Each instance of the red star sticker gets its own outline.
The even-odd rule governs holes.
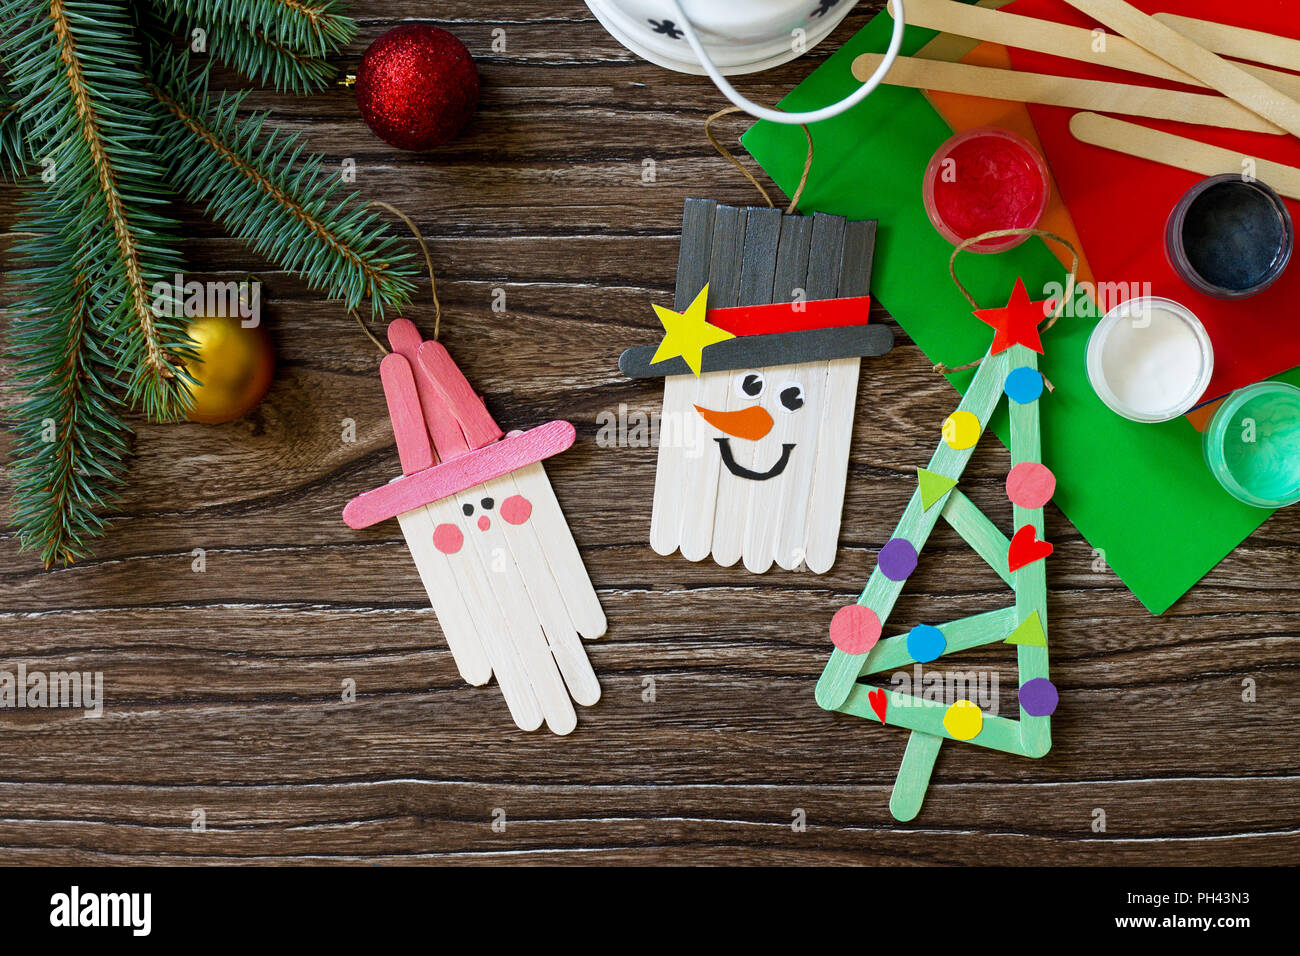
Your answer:
[[[1038,327],[1049,312],[1055,300],[1031,301],[1022,280],[1018,278],[1010,300],[1006,307],[994,309],[976,310],[973,315],[996,330],[990,354],[997,354],[1017,344],[1026,346],[1039,354],[1043,353]]]

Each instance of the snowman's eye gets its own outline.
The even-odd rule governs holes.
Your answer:
[[[765,385],[765,378],[759,373],[753,371],[744,373],[736,378],[735,383],[736,394],[740,397],[749,399],[758,398],[763,392]]]
[[[481,507],[485,510],[491,510],[494,505],[494,499],[490,497],[486,497],[481,500]]]
[[[781,386],[779,393],[779,401],[783,408],[792,413],[803,407],[805,401],[803,388],[798,382],[788,382]]]
[[[469,516],[473,514],[474,508],[473,504],[469,503],[462,504],[462,510],[465,515]]]

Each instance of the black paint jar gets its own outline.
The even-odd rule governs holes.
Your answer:
[[[1166,227],[1166,248],[1169,261],[1180,277],[1196,290],[1219,299],[1244,299],[1264,291],[1279,279],[1291,261],[1294,243],[1294,226],[1286,204],[1274,190],[1262,182],[1232,173],[1208,178],[1191,189],[1174,208]]]

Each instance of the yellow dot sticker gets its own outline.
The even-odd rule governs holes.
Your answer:
[[[982,728],[983,717],[982,713],[976,704],[969,700],[964,699],[956,702],[948,708],[943,720],[944,729],[954,738],[960,740],[971,740],[979,734]]]
[[[971,412],[963,410],[959,410],[950,415],[944,422],[942,428],[942,438],[952,448],[958,450],[966,449],[975,445],[979,439],[981,428],[978,418]]]

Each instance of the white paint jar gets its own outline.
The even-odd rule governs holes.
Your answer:
[[[1159,297],[1141,297],[1121,302],[1094,327],[1087,346],[1086,363],[1089,379],[1098,397],[1116,413],[1132,421],[1148,423],[1168,421],[1184,415],[1199,403],[1212,377],[1214,361],[1212,344],[1203,324],[1188,308],[1172,300]]]

